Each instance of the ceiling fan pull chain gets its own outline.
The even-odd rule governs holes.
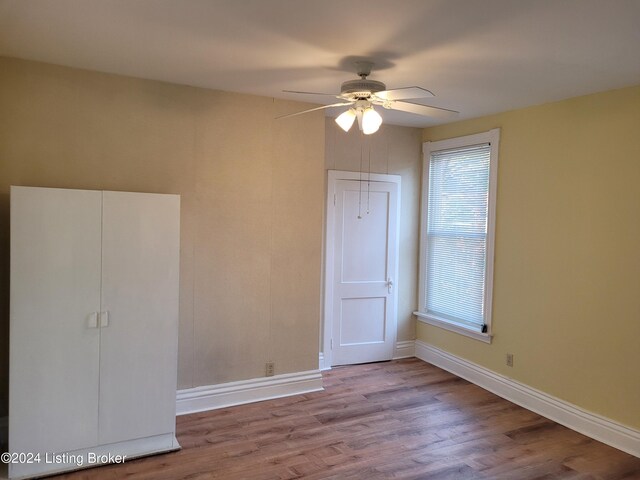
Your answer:
[[[361,149],[360,160],[359,185],[359,196],[358,215],[357,219],[362,219],[361,213],[362,195],[362,187],[363,153],[363,134],[364,133],[360,132],[360,141]]]
[[[386,173],[388,176],[389,172],[389,143],[387,140],[386,145]]]
[[[370,212],[370,187],[371,165],[371,140],[367,140],[368,146],[368,170],[367,191],[367,214],[371,213]]]

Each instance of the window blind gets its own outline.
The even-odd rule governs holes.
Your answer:
[[[427,247],[425,285],[425,306],[428,314],[480,328],[484,322],[485,272],[487,245],[487,230],[489,175],[491,147],[489,143],[432,152],[430,157],[427,205]]]

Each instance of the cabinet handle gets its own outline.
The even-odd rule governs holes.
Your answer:
[[[87,324],[88,328],[98,328],[98,312],[93,312],[89,314],[89,315]]]
[[[100,328],[104,328],[109,326],[109,311],[102,311],[104,312],[100,312],[99,316],[100,318]]]

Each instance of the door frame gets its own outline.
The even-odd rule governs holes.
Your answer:
[[[335,170],[328,170],[327,183],[324,261],[324,297],[322,321],[323,325],[319,326],[322,333],[322,348],[319,368],[324,371],[332,368],[332,354],[331,341],[333,337],[333,312],[334,294],[333,289],[335,252],[334,243],[336,213],[335,208],[336,190],[337,180],[358,180],[375,182],[394,183],[398,187],[397,212],[396,247],[398,251],[394,267],[397,273],[395,279],[397,287],[399,272],[399,253],[401,198],[401,176],[397,175]],[[391,309],[396,321],[396,325],[392,332],[394,349],[397,338],[397,322],[398,296],[396,287],[396,292]]]

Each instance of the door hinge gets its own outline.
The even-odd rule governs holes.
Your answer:
[[[333,339],[331,339],[330,342],[330,347],[332,351],[333,349]]]
[[[334,193],[334,206],[336,205],[337,197],[336,193],[335,195]]]

